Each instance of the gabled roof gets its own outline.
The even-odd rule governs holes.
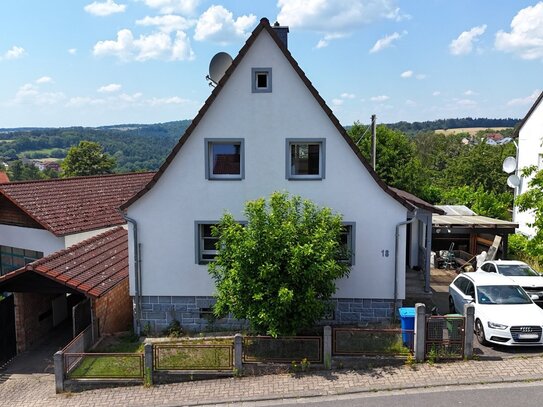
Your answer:
[[[57,252],[28,264],[24,267],[0,277],[0,289],[5,284],[11,282],[18,277],[26,273],[36,273],[81,293],[95,298],[100,297],[120,282],[128,277],[128,244],[127,231],[122,227],[117,227],[108,231],[81,242],[68,248]]]
[[[531,107],[530,109],[523,119],[519,122],[515,128],[513,133],[514,137],[519,137],[519,136],[520,131],[524,125],[530,117],[535,110],[539,104],[543,99],[543,92],[541,92],[541,93],[534,103]]]
[[[0,184],[0,193],[17,206],[31,218],[57,236],[61,236],[124,224],[124,220],[118,211],[120,205],[144,187],[152,178],[155,173],[130,173],[128,174],[119,174],[46,180],[16,182]]]
[[[279,37],[271,26],[267,18],[262,18],[259,23],[217,85],[185,132],[154,176],[145,187],[121,206],[121,209],[126,209],[153,187],[163,174],[204,116],[250,48],[263,30],[267,31],[303,82],[339,132],[366,169],[382,189],[408,209],[412,210],[413,206],[405,199],[392,190],[381,180],[362,154],[323,99],[319,94]]]
[[[410,193],[393,187],[388,187],[392,190],[397,194],[409,202],[416,207],[422,209],[438,214],[442,215],[446,213],[441,207],[435,206]]]

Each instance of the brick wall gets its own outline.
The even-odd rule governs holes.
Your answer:
[[[21,352],[29,348],[43,338],[45,334],[53,328],[52,307],[51,302],[58,295],[50,295],[35,293],[14,293],[16,334],[17,344],[17,353]]]
[[[5,224],[26,227],[43,229],[43,227],[22,211],[22,210],[7,199],[4,196],[0,195],[0,224]]]
[[[127,278],[115,286],[115,287],[107,292],[101,297],[93,301],[94,317],[99,319],[99,328],[100,334],[105,334],[129,330],[132,325],[132,300],[129,294],[129,290],[128,286],[129,282]]]

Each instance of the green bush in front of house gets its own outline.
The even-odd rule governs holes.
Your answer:
[[[230,313],[236,318],[248,320],[254,330],[274,336],[295,334],[299,330],[312,325],[326,313],[329,299],[336,291],[335,280],[349,274],[349,266],[338,259],[346,257],[339,240],[342,229],[342,218],[327,208],[319,208],[312,202],[296,196],[291,197],[286,193],[275,192],[267,201],[263,198],[247,202],[245,208],[246,224],[239,224],[230,213],[225,214],[213,232],[219,239],[217,244],[218,254],[215,261],[210,263],[209,270],[217,285],[217,300],[214,311],[218,318]]]

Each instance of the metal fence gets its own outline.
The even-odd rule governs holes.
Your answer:
[[[462,316],[428,316],[426,322],[425,357],[430,360],[451,359],[463,358],[464,353],[465,323],[465,318]]]
[[[144,375],[144,363],[143,354],[131,353],[63,353],[65,373],[66,378],[71,380],[78,379],[143,379]]]
[[[220,371],[233,369],[233,345],[227,344],[153,344],[153,364],[154,370],[160,371],[169,370],[201,370]]]
[[[400,328],[362,328],[334,327],[332,331],[332,356],[390,355],[407,355],[413,352],[414,340],[414,330],[403,330]]]
[[[305,359],[309,362],[318,364],[323,362],[323,341],[321,336],[309,336],[281,337],[275,338],[267,336],[247,336],[243,338],[243,346],[242,361],[245,363],[255,363],[259,362],[280,363],[298,361]]]

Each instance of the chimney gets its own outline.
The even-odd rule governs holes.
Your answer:
[[[285,48],[288,48],[288,36],[289,30],[288,26],[280,26],[280,24],[276,21],[273,26],[273,28],[275,32],[278,36],[282,43],[284,44]]]

